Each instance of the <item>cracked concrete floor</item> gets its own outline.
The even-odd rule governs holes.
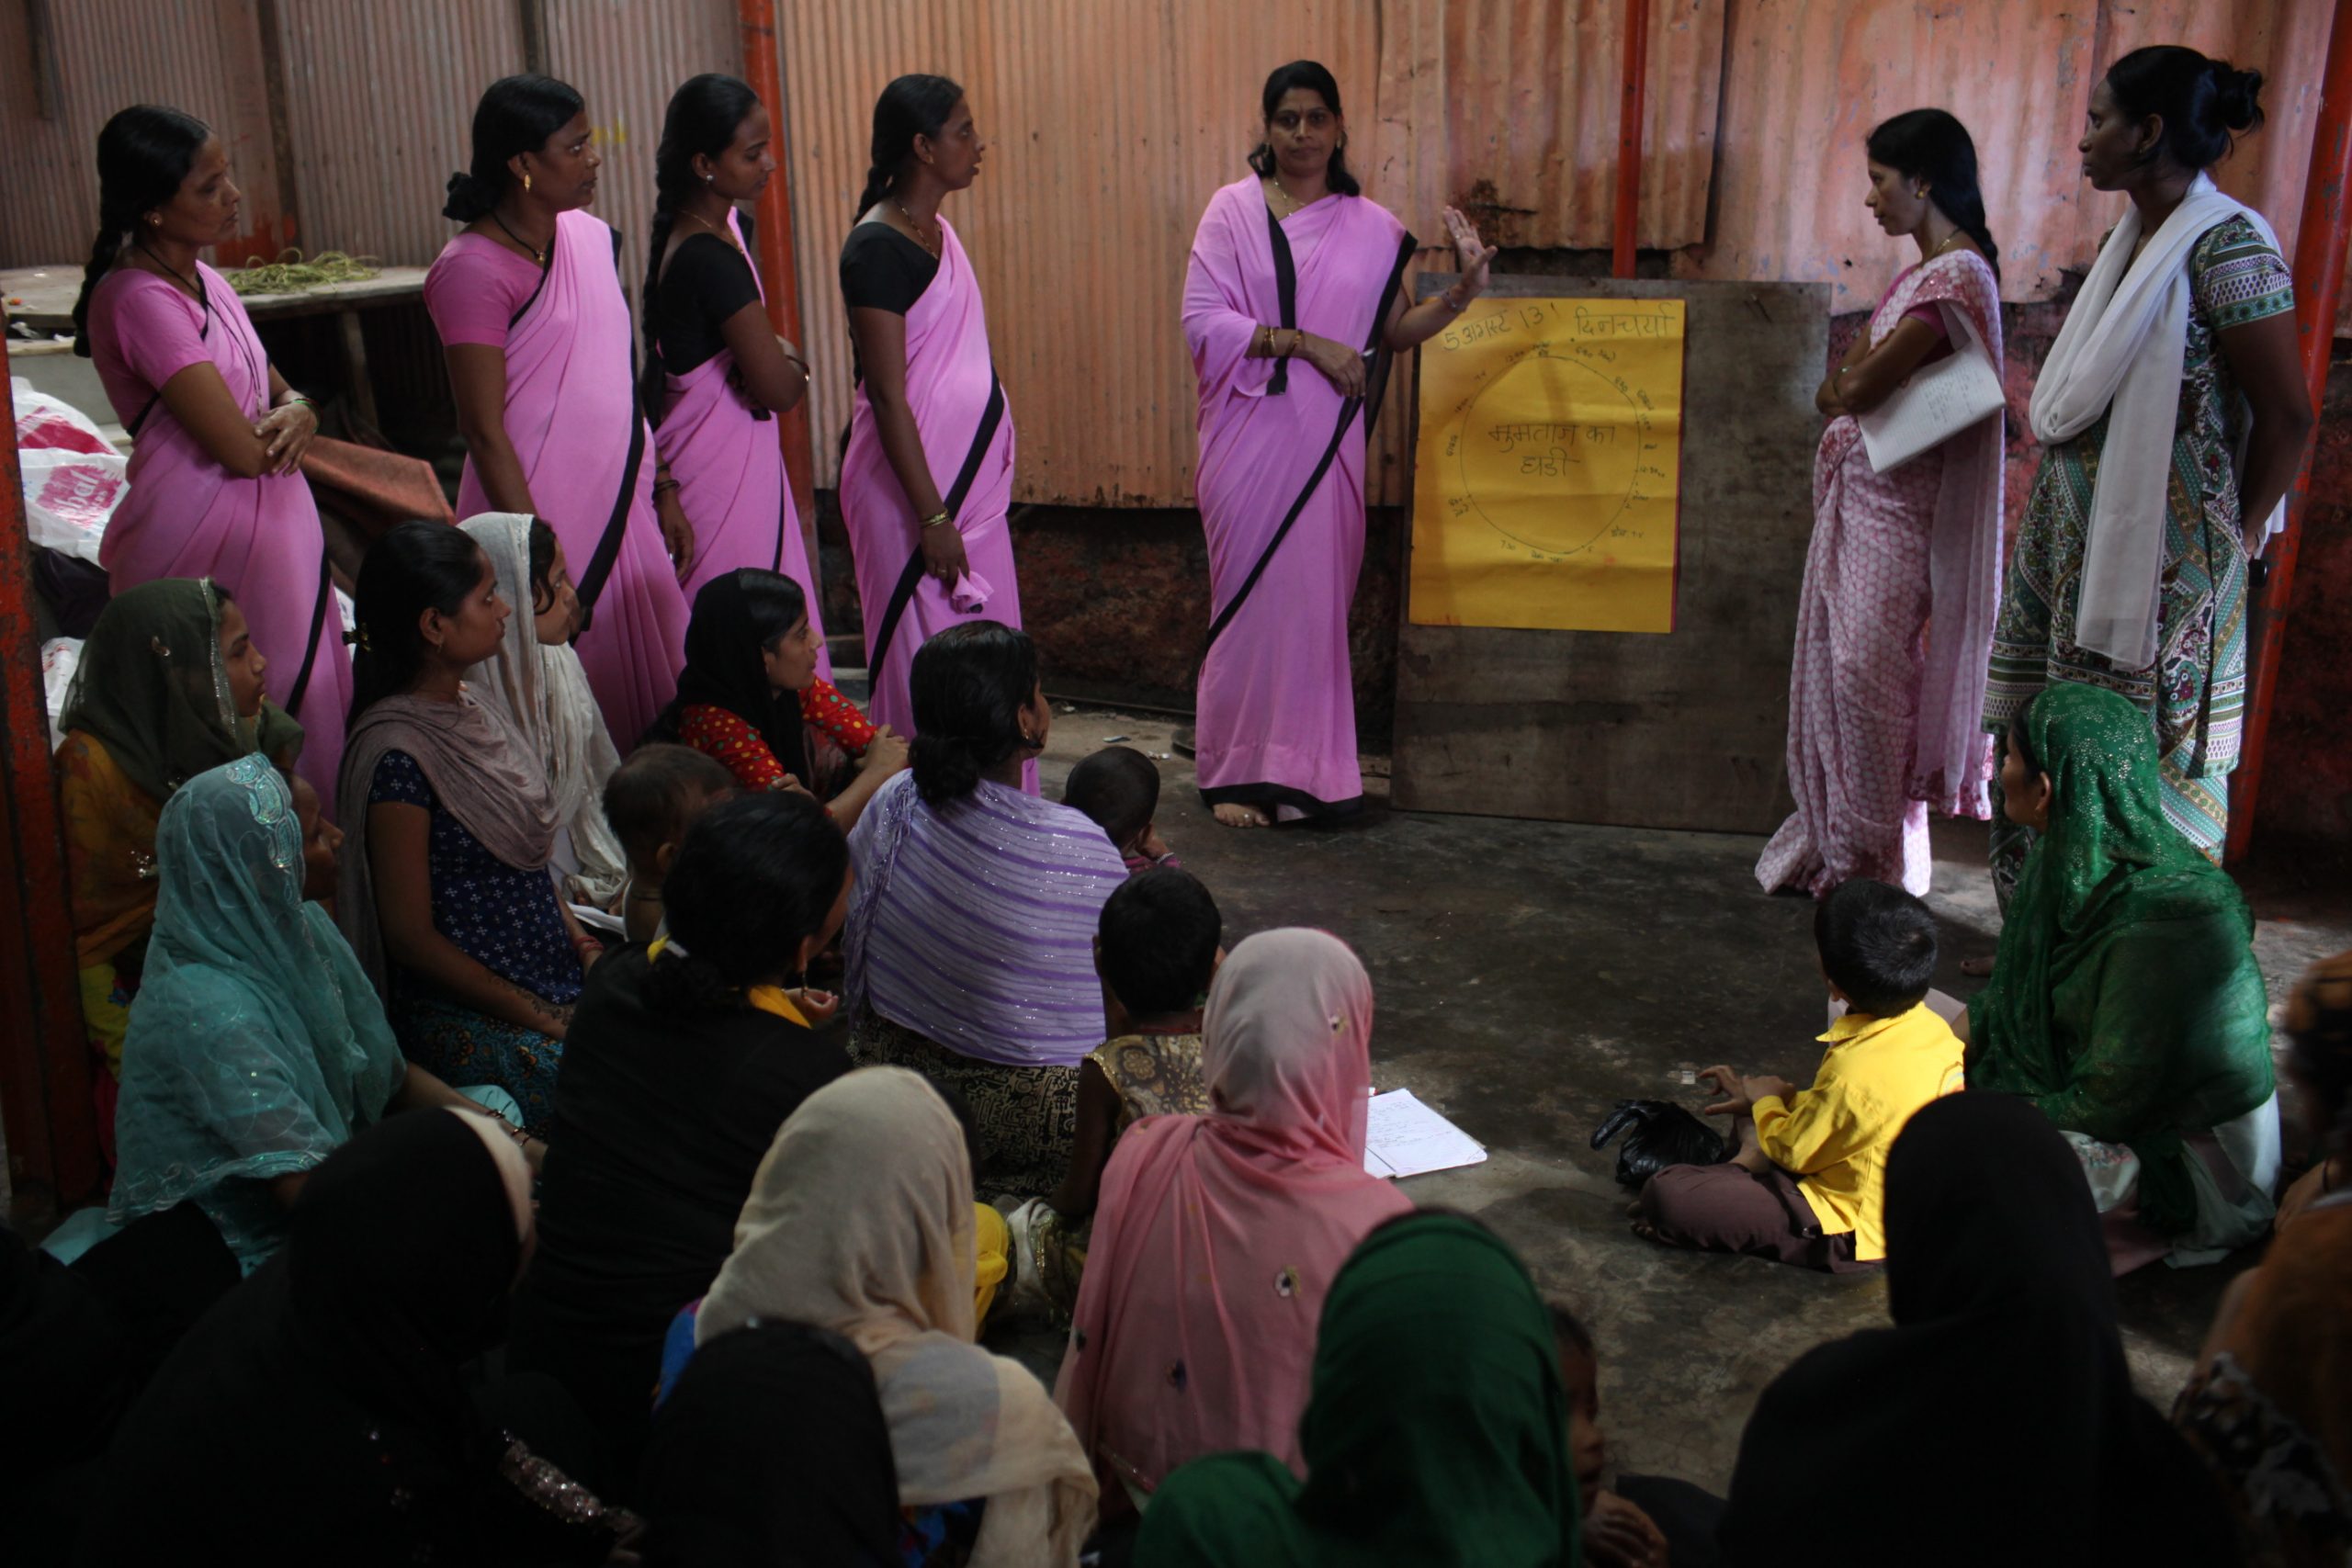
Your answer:
[[[1369,777],[1365,814],[1340,826],[1238,831],[1217,828],[1198,798],[1190,761],[1173,750],[1171,718],[1058,706],[1042,778],[1055,799],[1073,762],[1115,736],[1159,759],[1162,836],[1218,897],[1230,943],[1250,931],[1295,923],[1329,928],[1357,948],[1374,980],[1378,1009],[1372,1050],[1377,1088],[1410,1088],[1489,1149],[1485,1164],[1408,1180],[1413,1199],[1476,1213],[1520,1250],[1542,1288],[1586,1319],[1600,1346],[1603,1417],[1619,1466],[1724,1487],[1746,1417],[1767,1382],[1812,1345],[1885,1322],[1883,1278],[1830,1279],[1761,1261],[1668,1251],[1630,1235],[1610,1152],[1589,1148],[1590,1130],[1620,1097],[1700,1098],[1679,1084],[1677,1066],[1724,1061],[1809,1080],[1826,1003],[1813,953],[1809,900],[1762,896],[1750,875],[1761,839],[1389,812],[1384,777]],[[2119,1282],[2127,1346],[2144,1391],[2163,1404],[2177,1391],[2224,1284],[2251,1255],[2198,1270],[2149,1268]],[[1933,905],[1944,925],[1939,986],[1964,998],[1980,984],[1959,975],[1961,957],[1991,951],[1997,926],[1978,826],[1939,824]],[[2352,898],[2273,898],[2257,890],[2258,950],[2275,998],[2312,958],[2352,945]],[[1033,1335],[1003,1345],[1051,1379],[1059,1342]]]

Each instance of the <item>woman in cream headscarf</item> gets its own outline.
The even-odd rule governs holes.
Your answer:
[[[910,1531],[957,1528],[979,1506],[967,1562],[975,1568],[1072,1565],[1094,1518],[1095,1485],[1075,1436],[1035,1376],[1013,1361],[978,1349],[975,1339],[975,1209],[968,1156],[960,1124],[938,1093],[911,1070],[883,1066],[851,1073],[812,1094],[786,1122],[761,1168],[736,1228],[736,1246],[696,1316],[697,1346],[756,1320],[800,1322],[843,1335],[865,1355],[876,1376]]]
[[[548,768],[562,833],[556,851],[573,897],[600,908],[612,908],[628,882],[627,858],[603,813],[601,790],[620,761],[571,641],[580,630],[581,612],[560,542],[548,524],[526,514],[489,512],[460,525],[481,547],[496,572],[500,596],[517,612],[505,622],[499,656],[475,668],[468,683],[479,700],[503,714]]]

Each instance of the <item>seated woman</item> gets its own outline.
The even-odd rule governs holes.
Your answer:
[[[1370,1231],[1412,1207],[1408,1199],[1363,1168],[1374,994],[1363,966],[1341,941],[1319,931],[1284,930],[1248,937],[1217,971],[1209,998],[1201,1062],[1210,1106],[1205,1114],[1150,1117],[1122,1135],[1105,1175],[1057,1398],[1088,1451],[1111,1512],[1124,1512],[1121,1487],[1140,1504],[1178,1466],[1218,1450],[1263,1449],[1301,1470],[1299,1436],[1319,1314],[1343,1263]]]
[[[1052,712],[1039,687],[1035,647],[1024,632],[980,620],[942,631],[917,651],[910,673],[917,727],[910,772],[885,784],[850,837],[858,882],[842,939],[854,1061],[908,1066],[950,1087],[973,1110],[986,1190],[1035,1197],[1052,1190],[1065,1174],[1077,1120],[1078,1063],[1106,1038],[1092,944],[1101,908],[1126,878],[1125,863],[1100,828],[1078,811],[1022,793],[1023,770],[1046,745]]]
[[[1577,1564],[1578,1484],[1570,1462],[1569,1419],[1547,1313],[1523,1264],[1492,1231],[1463,1215],[1434,1212],[1407,1215],[1380,1227],[1347,1258],[1322,1309],[1314,1349],[1311,1400],[1292,1449],[1306,1466],[1262,1451],[1199,1459],[1170,1476],[1145,1517],[1133,1560],[1141,1568],[1300,1568],[1340,1563]]]
[[[735,1245],[695,1321],[697,1352],[753,1322],[800,1323],[843,1336],[867,1358],[879,1391],[904,1515],[899,1561],[910,1565],[975,1562],[1069,1568],[1094,1519],[1094,1486],[1075,1437],[1035,1376],[1018,1363],[975,1346],[975,1208],[965,1134],[946,1102],[914,1073],[887,1068],[853,1072],[810,1095],[777,1134],[735,1228]],[[783,1424],[805,1420],[798,1407],[777,1405],[772,1418]]]
[[[517,1295],[508,1364],[553,1375],[579,1398],[598,1429],[613,1482],[633,1475],[647,1427],[666,1326],[681,1304],[705,1293],[729,1252],[737,1217],[778,1128],[811,1091],[850,1069],[835,1034],[816,1032],[831,1015],[830,1000],[786,988],[839,929],[849,897],[848,852],[841,835],[807,797],[763,794],[716,804],[688,831],[665,882],[670,935],[649,948],[628,947],[595,965],[568,1035],[549,1163],[541,1194],[539,1251]]]
[[[817,670],[822,649],[800,587],[790,576],[749,567],[710,580],[695,595],[677,694],[643,739],[686,744],[722,761],[746,791],[800,788],[824,803],[843,831],[851,829],[879,786],[907,765],[908,745],[886,726],[876,728]]]
[[[2066,1143],[2026,1103],[1972,1086],[1917,1111],[1892,1150],[1886,1185],[1890,1328],[1870,1328],[1808,1351],[1765,1389],[1743,1434],[1718,1540],[1726,1563],[1776,1562],[1819,1558],[1823,1520],[1871,1543],[1871,1560],[1904,1563],[2236,1563],[2220,1501],[2181,1441],[2132,1388],[2098,1221]],[[2033,1462],[2018,1463],[2018,1437],[2033,1434]]]
[[[130,1016],[119,1127],[120,1161],[107,1212],[118,1225],[190,1200],[207,1213],[248,1273],[277,1250],[287,1234],[287,1215],[311,1170],[360,1129],[407,1107],[467,1104],[432,1073],[403,1062],[379,1004],[330,918],[312,901],[335,896],[337,833],[305,780],[288,785],[265,757],[254,755],[201,774],[182,786],[164,808],[158,829],[159,899],[144,982]]]
[[[543,765],[553,791],[559,829],[554,862],[564,871],[567,892],[578,901],[608,910],[616,908],[629,878],[626,857],[602,810],[601,790],[620,761],[571,641],[581,629],[582,611],[559,537],[545,522],[523,514],[488,512],[460,525],[482,548],[496,573],[499,594],[511,609],[497,656],[468,673],[468,688],[479,701],[503,716]]]
[[[2143,715],[2114,692],[2064,682],[2041,692],[2010,723],[2001,782],[2007,816],[2038,835],[2007,908],[1992,979],[1965,1013],[1968,1088],[2023,1096],[2045,1113],[2075,1147],[2107,1228],[2118,1273],[2168,1254],[2176,1265],[2213,1261],[2267,1229],[2281,1150],[2264,981],[2251,947],[2252,919],[2238,887],[2164,818],[2156,748]]]
[[[428,1111],[366,1131],[319,1168],[293,1220],[284,1256],[232,1291],[178,1346],[126,1420],[110,1454],[107,1506],[96,1515],[80,1561],[105,1568],[162,1562],[294,1568],[296,1564],[537,1564],[604,1562],[638,1521],[605,1507],[551,1461],[577,1428],[562,1393],[539,1379],[507,1378],[484,1385],[471,1366],[499,1341],[509,1291],[531,1247],[530,1171],[513,1143],[478,1115]]]
[[[347,830],[340,919],[355,951],[385,998],[404,1054],[445,1078],[493,1084],[515,1097],[532,1133],[544,1137],[565,1032],[597,944],[582,931],[559,894],[550,861],[559,824],[548,768],[500,713],[468,692],[464,673],[498,654],[511,608],[500,595],[492,563],[464,530],[420,522],[397,525],[370,547],[358,577],[356,693],[343,761],[340,817]]]
[[[2345,1305],[2352,1294],[2352,953],[2324,961],[2302,978],[2286,1010],[2287,1070],[2299,1089],[2321,1161],[2281,1200],[2277,1234],[2259,1266],[2232,1280],[2206,1341],[2198,1371],[2174,1410],[2177,1427],[2224,1485],[2252,1562],[2275,1563],[2339,1562],[2352,1543],[2352,1354],[2348,1354]]]
[[[59,722],[65,736],[56,754],[83,1014],[93,1052],[104,1070],[93,1073],[102,1145],[109,1161],[115,1156],[115,1112],[129,1005],[136,995],[156,903],[155,834],[159,813],[177,787],[197,774],[258,750],[281,767],[290,767],[304,742],[300,727],[264,695],[265,663],[238,605],[210,579],[163,579],[125,590],[106,605],[85,642]]]

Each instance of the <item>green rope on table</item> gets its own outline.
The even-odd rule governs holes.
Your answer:
[[[374,258],[356,257],[338,251],[329,251],[306,260],[300,249],[289,247],[271,263],[249,263],[226,274],[233,288],[241,295],[297,293],[338,284],[363,281],[379,276]]]

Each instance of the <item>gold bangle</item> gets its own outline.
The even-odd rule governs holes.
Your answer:
[[[951,513],[944,509],[922,520],[921,526],[925,530],[948,524],[951,520]]]

